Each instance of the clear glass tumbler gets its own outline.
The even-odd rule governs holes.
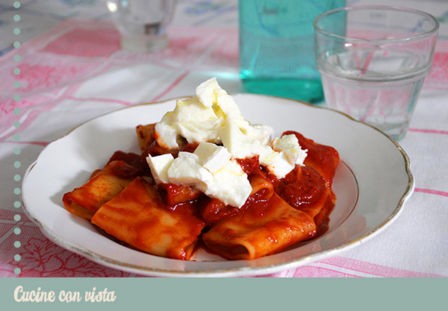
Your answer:
[[[111,13],[116,26],[121,34],[121,45],[125,50],[140,51],[152,51],[159,50],[167,46],[168,40],[165,30],[167,25],[171,21],[175,6],[177,0],[106,0],[106,6]]]
[[[315,55],[318,68],[321,74],[325,97],[327,106],[347,113],[353,117],[373,125],[397,140],[404,138],[421,88],[425,78],[431,67],[439,24],[434,17],[424,12],[412,9],[383,6],[360,6],[330,10],[318,16],[314,21],[315,33]]]

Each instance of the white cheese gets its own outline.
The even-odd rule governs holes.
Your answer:
[[[210,79],[205,81],[200,84],[196,89],[196,95],[198,98],[201,104],[206,107],[212,107],[213,104],[216,103],[218,94],[226,93],[219,85],[217,82],[216,78],[212,78]]]
[[[187,152],[179,152],[178,157],[173,161],[168,169],[167,175],[168,179],[171,183],[196,186],[195,187],[203,192],[205,192],[207,185],[211,183],[213,179],[213,177],[211,173],[200,165],[198,156],[196,154]]]
[[[273,128],[269,126],[260,124],[253,124],[248,130],[248,136],[253,140],[259,141],[262,145],[268,145],[271,140],[271,138],[273,134]]]
[[[239,127],[238,124],[231,119],[226,119],[223,124],[219,132],[219,135],[223,144],[229,151],[234,158],[241,158],[241,159],[261,154],[267,146],[266,144],[270,141],[271,129],[268,127],[255,127],[249,124],[243,128]]]
[[[266,166],[270,165],[276,156],[278,154],[269,146],[265,146],[261,151],[259,154],[259,158],[260,164],[262,164]]]
[[[220,169],[229,161],[231,156],[227,149],[223,147],[212,144],[214,143],[201,142],[195,150],[194,153],[198,156],[200,164],[209,171],[213,173]]]
[[[233,97],[220,87],[216,79],[212,78],[200,84],[196,89],[196,96],[178,100],[174,110],[165,114],[160,122],[156,126],[156,140],[162,146],[169,148],[180,148],[178,143],[182,138],[191,143],[200,143],[194,153],[180,152],[178,158],[168,161],[168,156],[164,161],[153,158],[147,159],[149,164],[159,182],[172,182],[178,184],[192,185],[206,194],[220,200],[229,205],[241,207],[251,192],[251,187],[246,174],[234,160],[247,158],[258,155],[261,164],[266,166],[269,170],[279,178],[283,178],[298,164],[302,165],[308,151],[301,148],[295,135],[286,135],[272,141],[273,128],[259,124],[252,124],[244,119]],[[215,145],[222,143],[223,147]]]
[[[168,169],[172,163],[174,159],[172,155],[170,153],[152,157],[150,154],[146,159],[146,160],[151,170],[152,175],[154,179],[157,184],[162,183],[168,183],[168,174],[167,176]]]
[[[307,150],[303,150],[299,144],[297,137],[292,134],[288,134],[290,135],[285,135],[279,138],[274,139],[273,143],[272,143],[274,150],[284,153],[288,161],[292,164],[296,164],[303,165],[305,159],[307,155]]]
[[[252,190],[251,186],[246,173],[241,168],[239,164],[234,161],[228,161],[224,167],[213,175],[213,182],[209,183],[205,192],[208,196],[213,197],[218,199],[226,204],[240,208],[244,205]]]
[[[243,158],[248,154],[246,137],[235,122],[231,119],[227,118],[224,122],[218,133],[222,142],[223,146],[231,153],[234,158]]]
[[[166,148],[170,149],[174,149],[179,147],[177,140],[178,135],[176,129],[170,125],[170,121],[167,121],[171,119],[171,112],[169,112],[162,118],[161,122],[157,123],[155,127],[155,133],[156,131],[155,137],[159,145]]]
[[[220,200],[225,203],[237,207],[241,207],[245,202],[249,196],[252,190],[248,177],[241,168],[239,164],[234,161],[227,161],[224,166],[212,174],[200,164],[200,158],[194,153],[180,152],[177,158],[173,160],[168,170],[167,174],[169,182],[173,183],[193,186],[207,195]]]
[[[223,120],[217,117],[212,109],[202,106],[196,98],[188,98],[178,101],[172,115],[171,121],[172,126],[177,129],[178,134],[185,138],[189,143],[205,141],[216,141],[218,133],[218,130]]]
[[[264,163],[270,171],[280,179],[284,177],[291,171],[294,169],[295,165],[289,162],[284,152],[274,152],[269,162]]]
[[[219,107],[225,117],[230,118],[235,122],[239,124],[239,126],[244,126],[249,123],[244,119],[244,118],[241,113],[239,108],[236,103],[233,97],[229,95],[224,91],[224,93],[221,93],[217,95],[217,105],[213,107],[216,111],[217,107]]]
[[[181,137],[185,138],[189,143],[211,142],[216,143],[220,143],[225,140],[234,147],[226,146],[234,157],[242,158],[256,154],[260,150],[259,145],[265,145],[269,143],[273,132],[271,127],[262,125],[252,125],[243,117],[233,97],[220,87],[215,78],[212,78],[200,84],[196,90],[196,96],[191,98],[185,98],[177,101],[175,109],[171,112],[166,113],[162,119],[156,126],[157,136],[157,142],[161,145],[170,148],[178,148],[178,139]]]

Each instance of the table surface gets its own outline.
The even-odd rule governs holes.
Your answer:
[[[94,117],[125,106],[191,94],[197,84],[212,76],[217,76],[222,86],[231,93],[243,92],[238,75],[238,1],[196,1],[179,0],[174,18],[168,30],[170,41],[168,48],[158,53],[136,54],[120,50],[119,35],[111,23],[103,0],[22,0],[20,8],[14,8],[14,0],[5,0],[0,6],[0,125],[0,277],[136,276],[134,274],[103,267],[56,245],[46,239],[21,210],[21,179],[26,168],[31,164],[46,145],[79,124]],[[416,183],[414,192],[396,221],[380,234],[356,247],[329,258],[317,261],[298,268],[269,275],[276,277],[448,277],[448,156],[448,2],[395,0],[393,4],[426,10],[437,17],[441,26],[432,70],[426,80],[415,110],[408,134],[400,143],[409,156]],[[352,0],[348,4],[364,4],[368,2]],[[375,4],[390,4],[390,1],[375,1]],[[20,28],[20,34],[14,34],[15,28]]]

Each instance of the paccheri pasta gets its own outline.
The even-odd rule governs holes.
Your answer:
[[[115,152],[104,167],[93,172],[89,180],[83,185],[64,195],[63,200],[65,208],[70,212],[89,221],[117,239],[135,248],[154,255],[185,260],[190,259],[198,245],[227,259],[253,259],[278,252],[296,243],[310,239],[326,231],[329,223],[329,216],[335,205],[336,197],[332,190],[332,183],[339,160],[338,152],[332,147],[319,144],[294,131],[289,131],[276,138],[272,137],[273,130],[268,126],[250,123],[243,118],[232,97],[219,87],[215,79],[209,79],[196,88],[196,96],[178,100],[175,110],[167,113],[157,124],[137,125],[136,132],[141,154],[128,153],[121,151]]]

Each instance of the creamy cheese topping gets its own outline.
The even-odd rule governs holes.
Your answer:
[[[168,169],[171,165],[174,160],[173,156],[169,153],[153,157],[149,155],[148,156],[146,160],[151,170],[153,178],[157,184],[160,183],[168,183]]]
[[[250,194],[252,189],[247,175],[236,161],[230,159],[230,154],[226,151],[224,147],[220,147],[213,144],[202,142],[197,148],[194,153],[184,152],[179,152],[178,156],[175,160],[171,155],[148,156],[147,160],[156,183],[173,183],[193,186],[201,191],[210,197],[216,198],[229,205],[237,207],[241,207],[245,202]]]
[[[216,145],[212,143],[202,142],[198,146],[194,152],[198,157],[201,165],[212,173],[214,173],[223,168],[231,158],[231,155],[226,148]]]
[[[292,134],[288,134],[290,135],[285,135],[279,138],[274,138],[272,145],[274,149],[279,152],[283,152],[290,163],[298,164],[302,166],[307,155],[307,150],[303,150],[300,146],[297,137]]]
[[[194,153],[180,152],[178,158],[174,159],[168,156],[148,157],[147,161],[157,183],[164,182],[191,185],[210,196],[218,199],[229,205],[240,207],[244,204],[251,192],[251,187],[247,177],[235,159],[242,159],[258,155],[261,163],[280,179],[287,175],[297,165],[302,165],[308,152],[301,148],[295,135],[288,135],[272,140],[273,129],[269,126],[258,124],[252,124],[244,119],[233,97],[220,87],[215,77],[200,84],[196,89],[196,96],[178,100],[174,110],[166,113],[161,120],[155,127],[155,137],[159,145],[172,149],[179,149],[179,143],[183,140],[189,143],[199,143],[198,147]]]

